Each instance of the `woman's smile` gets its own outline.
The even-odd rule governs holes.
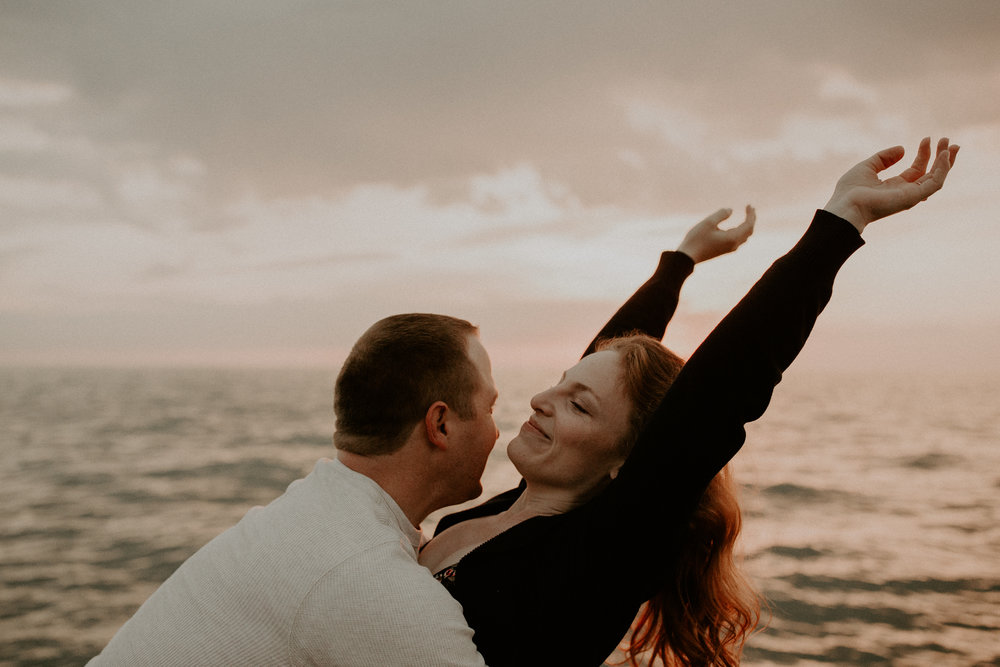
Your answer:
[[[521,431],[523,433],[532,434],[547,440],[551,440],[550,436],[548,435],[538,423],[534,416],[531,416],[523,425]]]

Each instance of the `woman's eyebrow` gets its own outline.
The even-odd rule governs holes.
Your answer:
[[[600,398],[594,390],[589,386],[578,381],[570,381],[569,387],[572,391],[579,392],[585,392],[591,395],[597,404],[601,403]],[[567,372],[563,372],[560,378],[559,385],[566,381]]]

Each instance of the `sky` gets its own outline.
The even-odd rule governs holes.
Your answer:
[[[845,170],[881,148],[902,143],[911,156],[922,136],[947,136],[963,147],[945,188],[925,203],[865,230],[866,244],[841,272],[833,299],[798,364],[816,368],[1000,370],[1000,225],[996,220],[1000,158],[1000,4],[992,0],[661,2],[426,1],[421,2],[258,0],[235,2],[0,1],[0,365],[336,365],[368,325],[392,312],[444,312],[476,322],[496,365],[569,365],[617,306],[652,272],[661,250],[674,249],[688,227],[718,208],[757,207],[757,232],[738,253],[701,264],[687,283],[666,343],[686,356],[773,260],[792,246]]]

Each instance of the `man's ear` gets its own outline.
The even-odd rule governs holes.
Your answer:
[[[446,403],[441,401],[437,401],[430,406],[425,415],[424,421],[425,431],[428,441],[435,447],[442,449],[446,449],[448,445],[449,426],[448,422],[449,416],[449,409]]]

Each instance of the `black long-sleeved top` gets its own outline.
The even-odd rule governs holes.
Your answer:
[[[463,557],[442,581],[462,606],[480,651],[489,665],[600,665],[625,635],[640,605],[658,591],[670,575],[669,564],[688,520],[707,484],[737,452],[745,440],[744,425],[762,416],[776,384],[804,344],[818,316],[828,302],[837,270],[863,242],[853,226],[832,214],[819,210],[809,228],[792,250],[776,261],[690,357],[645,429],[618,476],[599,496],[564,514],[531,518],[496,536]],[[676,305],[680,287],[693,266],[675,253],[665,253],[655,274],[614,316],[597,338],[638,330],[660,338]],[[509,507],[522,489],[513,489],[474,509],[442,519],[438,530],[476,516],[492,515]]]

